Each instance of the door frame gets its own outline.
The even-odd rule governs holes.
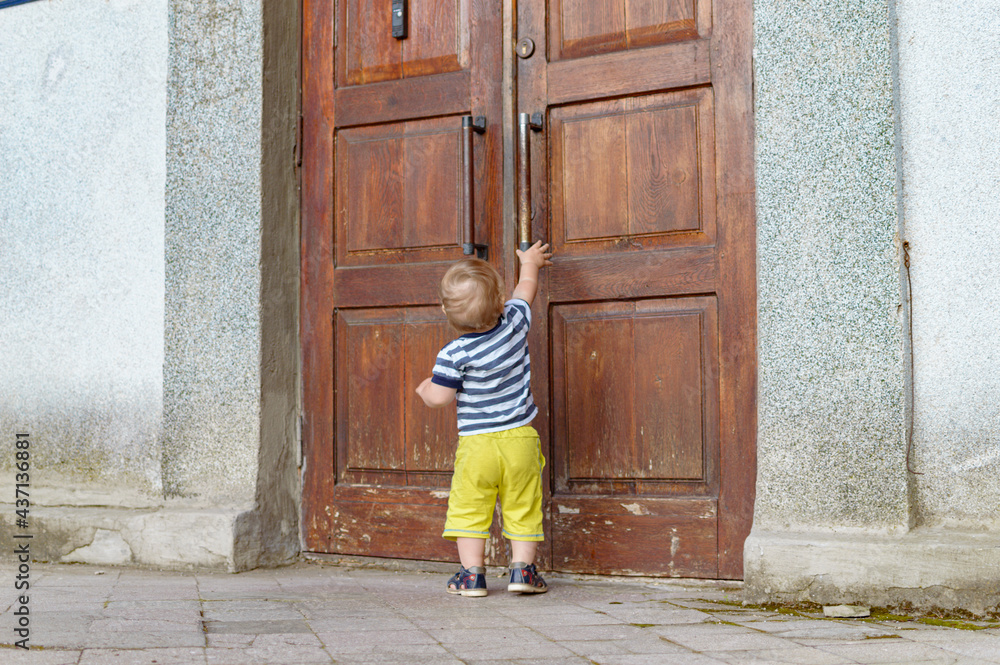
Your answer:
[[[710,54],[713,86],[723,92],[717,96],[716,168],[728,176],[719,182],[716,194],[720,240],[729,249],[719,261],[718,274],[722,293],[744,295],[737,315],[718,322],[725,333],[718,353],[735,372],[721,372],[719,381],[729,384],[733,399],[720,404],[722,486],[719,495],[719,578],[739,579],[743,576],[743,543],[751,528],[756,479],[757,391],[757,335],[755,190],[753,146],[752,0],[716,0],[713,4],[713,25],[730,27],[733,33]],[[334,466],[334,436],[333,381],[316,381],[309,378],[334,376],[333,303],[333,239],[327,223],[334,217],[332,194],[334,186],[333,132],[335,0],[302,0],[301,76],[301,246],[300,338],[302,353],[302,540],[322,522],[307,506],[319,506]],[[518,94],[513,48],[503,48],[502,165],[502,245],[515,245],[515,127]],[[514,45],[517,36],[514,0],[502,1],[503,44]],[[516,257],[509,251],[502,261],[509,289],[516,280]]]
[[[724,480],[719,492],[718,577],[724,579],[743,579],[743,546],[752,524],[756,485],[757,449],[757,320],[753,86],[752,48],[753,44],[753,0],[728,0],[723,4],[713,2],[713,26],[726,26],[731,32],[710,55],[713,87],[716,91],[716,170],[727,177],[717,179],[717,242],[724,247],[718,262],[719,298],[746,297],[740,307],[726,307],[720,317],[720,392],[730,398],[720,400],[720,471]]]
[[[335,119],[337,99],[336,70],[337,0],[302,0],[301,172],[301,294],[300,339],[302,350],[302,503],[300,531],[305,550],[323,540],[330,524],[326,518],[332,508],[337,460],[337,382],[329,380],[337,366],[335,307],[339,305],[343,280],[337,285],[335,230],[337,222],[335,133],[340,120]],[[490,199],[489,189],[501,187],[499,219],[488,231],[487,240],[495,252],[498,240],[509,242],[513,235],[502,221],[514,204],[508,180],[513,177],[513,157],[503,145],[510,123],[505,120],[512,112],[512,100],[503,92],[510,83],[510,67],[502,65],[503,83],[492,75],[481,78],[485,84],[470,90],[472,109],[504,100],[493,107],[501,115],[487,118],[490,141],[499,143],[505,170],[499,183],[476,187],[476,197]],[[496,53],[504,53],[504,64],[509,56],[501,46],[509,34],[510,21],[491,17],[492,26],[501,32],[499,43],[493,42]],[[470,56],[479,64],[497,62],[481,53]],[[492,11],[487,4],[474,0],[478,12]],[[513,265],[514,254],[503,258],[503,270]],[[376,122],[383,122],[390,113],[382,113]],[[385,302],[374,302],[372,306],[385,306]]]
[[[309,532],[324,527],[309,510],[310,505],[318,505],[327,480],[323,477],[333,472],[334,459],[333,380],[334,345],[332,312],[333,296],[333,238],[327,231],[327,220],[333,220],[333,172],[334,8],[334,0],[302,0],[301,85],[300,254],[301,258],[300,325],[300,341],[302,352],[302,480],[300,536],[305,550]],[[312,380],[312,377],[330,377],[330,381]]]

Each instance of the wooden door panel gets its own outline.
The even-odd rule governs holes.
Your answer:
[[[469,64],[468,28],[470,0],[408,0],[410,14],[421,19],[410,22],[411,26],[406,40],[402,40],[403,77],[410,77],[441,73],[467,68]],[[359,0],[366,3],[371,0]]]
[[[706,452],[717,447],[707,436],[718,410],[711,405],[717,401],[717,386],[712,379],[716,374],[714,360],[707,357],[717,338],[711,324],[705,326],[703,310],[683,310],[679,312],[639,312],[634,322],[634,345],[636,394],[642,398],[636,400],[634,437],[636,466],[635,477],[647,480],[667,480],[700,481],[706,476]]]
[[[643,50],[616,52],[598,56],[552,62],[548,67],[546,82],[549,104],[557,104],[657,91],[705,84],[711,82],[710,39],[702,39]]]
[[[594,2],[587,0],[552,0],[549,13],[550,41],[553,61],[650,46],[693,38],[709,33],[711,18],[711,3],[707,0],[601,0]]]
[[[714,175],[702,162],[714,167],[713,150],[699,151],[699,137],[712,148],[711,141],[699,136],[699,126],[711,127],[711,118],[705,123],[699,123],[699,110],[696,104],[636,109],[637,100],[629,99],[626,107],[633,107],[626,117],[629,173],[628,184],[630,235],[634,236],[703,230],[704,209],[714,207],[714,177],[704,178],[700,175],[706,171]]]
[[[545,115],[544,150],[532,150],[532,214],[545,228],[534,233],[554,245],[555,263],[546,273],[542,296],[549,314],[551,479],[552,561],[555,568],[576,571],[739,577],[741,544],[750,525],[753,467],[753,242],[752,181],[745,176],[752,171],[749,0],[551,0],[517,4],[520,37],[546,33],[547,52],[518,62],[518,107]]]
[[[345,424],[344,455],[345,473],[371,471],[380,472],[405,471],[402,433],[405,415],[402,391],[403,367],[403,312],[390,310],[370,312],[340,311],[338,316],[337,329],[341,350],[337,369],[345,375],[347,387],[339,394],[341,416],[355,415],[339,419]],[[359,442],[376,441],[377,445],[366,446]]]
[[[405,461],[411,485],[430,487],[449,487],[457,440],[457,424],[455,408],[429,409],[414,392],[419,383],[430,375],[438,352],[456,336],[439,307],[423,308],[410,308],[404,330],[406,362],[404,372],[404,395],[407,411],[405,430]]]
[[[410,0],[407,38],[399,39],[392,37],[390,2],[372,2],[368,0],[347,0],[340,3],[338,30],[338,83],[339,87],[366,84],[397,79],[445,73],[467,68],[469,64],[468,22],[470,0]]]
[[[455,116],[339,130],[336,139],[337,161],[338,235],[336,239],[338,266],[374,265],[458,258],[461,245],[460,235],[462,171],[460,133],[461,117]]]
[[[629,302],[592,303],[555,306],[552,314],[553,460],[555,493],[659,495],[709,493],[717,487],[718,425],[717,316],[715,298],[698,297]]]
[[[304,387],[303,539],[312,551],[435,559],[453,559],[454,547],[441,537],[457,431],[454,410],[425,408],[413,390],[431,370],[436,353],[453,336],[437,304],[437,284],[450,263],[461,256],[462,116],[485,116],[488,131],[474,139],[476,237],[500,256],[501,192],[496,164],[501,154],[502,75],[500,57],[502,18],[493,4],[475,0],[408,0],[407,38],[395,40],[391,33],[391,3],[362,0],[303,0],[303,234],[302,328]]]
[[[563,0],[552,3],[551,8],[550,31],[554,54],[553,60],[587,54],[599,53],[606,50],[620,50],[626,47],[624,31],[625,27],[624,16],[621,6],[623,0],[599,0],[595,2],[584,0]]]
[[[552,171],[554,183],[552,189],[554,200],[554,230],[563,243],[600,238],[616,238],[628,235],[628,197],[627,142],[624,117],[620,110],[623,102],[589,104],[571,111],[560,109],[553,112],[550,122],[554,139],[551,147],[554,154]],[[579,115],[569,116],[574,110]]]
[[[342,46],[338,51],[338,86],[353,85],[397,78],[401,78],[401,49],[398,41],[392,38],[391,17],[388,4],[356,0],[340,3],[337,39]]]
[[[342,127],[398,121],[435,115],[451,115],[467,112],[471,105],[470,94],[471,75],[467,70],[430,77],[422,81],[420,86],[414,86],[406,79],[369,85],[341,88],[332,93],[334,105],[338,110],[335,121],[337,127]]]
[[[339,461],[338,480],[345,483],[390,486],[448,487],[456,439],[457,424],[454,410],[428,410],[414,392],[420,381],[428,375],[437,351],[452,337],[449,327],[439,307],[339,310],[335,327],[337,342],[337,374],[339,381],[337,412]]]
[[[339,132],[337,144],[340,155],[338,174],[338,189],[342,235],[337,240],[340,265],[344,265],[347,259],[361,250],[394,249],[405,246],[402,242],[404,183],[401,165],[402,139],[394,136],[366,141],[355,139],[350,131]]]
[[[441,537],[447,506],[448,489],[432,490],[399,488],[376,483],[357,486],[345,485],[338,486],[337,498],[323,514],[326,527],[314,533],[313,551],[361,554],[379,557],[405,557],[428,560],[446,559],[454,556],[454,546]]]
[[[549,302],[652,297],[666,293],[677,295],[714,292],[717,282],[717,266],[714,248],[697,247],[655,252],[643,252],[627,241],[617,245],[615,253],[589,257],[568,258],[555,263],[548,271],[547,295]]]
[[[593,562],[600,562],[600,570],[617,572],[621,574],[660,575],[710,578],[718,576],[717,502],[714,498],[684,499],[668,499],[640,502],[625,497],[607,498],[583,498],[560,496],[553,499],[552,520],[553,542],[553,566],[560,570],[575,572],[590,572],[596,569]]]
[[[715,238],[715,165],[714,118],[710,87],[691,90],[561,107],[550,112],[552,237],[561,247],[560,256],[570,257],[585,254],[711,244]]]
[[[438,301],[438,285],[448,265],[437,262],[418,264],[405,264],[374,266],[343,267],[335,269],[336,281],[331,288],[333,296],[341,307],[392,307],[401,303],[412,304],[430,304]],[[373,284],[391,284],[392,288],[373,288]],[[455,258],[461,257],[461,250],[457,250]],[[449,253],[441,253],[451,258]]]
[[[303,339],[304,404],[303,538],[311,551],[454,560],[454,546],[440,538],[456,436],[453,409],[428,410],[412,392],[451,333],[437,305],[437,283],[450,262],[461,256],[461,115],[486,116],[487,132],[474,138],[475,235],[510,284],[516,274],[512,230],[516,152],[512,122],[518,112],[544,113],[544,132],[532,136],[533,235],[554,245],[556,263],[544,272],[531,337],[539,431],[547,454],[546,543],[539,548],[540,565],[581,572],[739,577],[753,503],[755,354],[751,32],[750,0],[527,0],[497,4],[480,0],[409,0],[408,38],[392,39],[390,4],[357,0],[303,0]],[[523,36],[538,46],[526,60],[504,52]]]
[[[610,487],[616,479],[632,477],[635,461],[631,447],[634,424],[634,360],[631,324],[634,311],[630,303],[611,303],[604,305],[561,306],[553,311],[553,377],[553,439],[556,473],[555,491],[565,491],[573,480],[607,479]]]

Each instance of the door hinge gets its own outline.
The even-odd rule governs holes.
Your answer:
[[[296,467],[301,470],[303,466],[304,454],[304,442],[303,431],[305,427],[305,414],[300,414],[298,418],[297,446]]]
[[[304,128],[304,116],[300,113],[297,118],[295,145],[295,164],[298,169],[302,166],[303,158]]]

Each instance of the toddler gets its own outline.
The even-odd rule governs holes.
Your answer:
[[[551,264],[549,246],[538,242],[525,251],[516,250],[522,269],[511,299],[505,302],[500,274],[486,261],[470,258],[457,262],[445,273],[440,286],[441,305],[451,324],[462,335],[444,347],[438,355],[432,376],[424,380],[416,390],[428,407],[443,407],[457,397],[459,439],[443,537],[456,541],[462,568],[448,581],[447,592],[464,596],[486,596],[484,549],[498,494],[503,517],[503,533],[511,541],[512,561],[507,591],[519,593],[544,593],[548,587],[533,565],[538,542],[543,540],[541,471],[544,465],[538,434],[529,424],[538,412],[530,392],[530,361],[526,341],[531,319],[531,304],[537,292],[539,269]]]

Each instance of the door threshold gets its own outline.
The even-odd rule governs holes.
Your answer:
[[[460,562],[427,561],[423,560],[323,553],[302,551],[299,556],[306,562],[355,568],[418,573],[453,574]],[[651,586],[662,586],[669,585],[719,588],[723,590],[742,590],[743,582],[739,580],[669,577],[636,576],[591,574],[553,571],[545,569],[541,571],[546,578],[568,579],[580,581],[592,581],[608,583],[647,584]],[[487,576],[502,578],[507,576],[507,567],[486,565]]]

